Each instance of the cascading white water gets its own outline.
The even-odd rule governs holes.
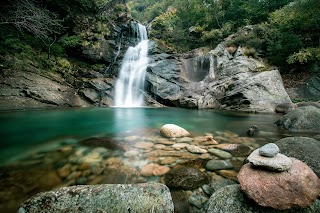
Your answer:
[[[124,56],[120,70],[119,77],[116,82],[115,93],[115,107],[138,107],[144,105],[144,93],[143,95],[145,76],[146,70],[148,63],[148,41],[146,27],[138,23],[138,33],[137,37],[141,40],[135,47],[129,47]]]

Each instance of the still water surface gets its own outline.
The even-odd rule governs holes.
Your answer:
[[[174,169],[175,165],[183,164],[192,167],[201,165],[202,172],[206,170],[203,163],[211,159],[225,159],[223,157],[207,154],[195,154],[185,148],[178,149],[173,147],[182,139],[184,143],[189,143],[209,148],[213,142],[207,139],[196,142],[196,138],[211,137],[222,145],[226,145],[235,149],[227,161],[232,164],[233,176],[239,171],[246,156],[254,149],[268,142],[272,142],[292,134],[277,128],[274,124],[281,116],[274,114],[254,114],[207,110],[197,110],[173,108],[80,108],[78,109],[70,109],[6,112],[0,112],[0,212],[17,212],[20,204],[36,193],[66,186],[85,184],[89,185],[94,184],[124,183],[163,182],[163,173],[152,173],[147,175],[144,169],[154,163],[161,164],[158,168]],[[159,129],[165,124],[169,123],[179,125],[191,133],[190,137],[173,140],[164,138],[159,134]],[[258,125],[260,132],[252,137],[246,136],[246,130],[253,125]],[[214,175],[214,172],[207,171],[208,176]]]
[[[135,129],[148,128],[161,128],[162,125],[170,123],[178,125],[192,132],[203,133],[217,131],[231,131],[240,135],[245,135],[246,130],[252,125],[258,125],[262,132],[272,132],[273,135],[281,137],[282,132],[273,123],[278,120],[280,116],[275,114],[257,114],[241,113],[206,110],[198,110],[171,108],[81,108],[77,109],[50,110],[42,111],[0,112],[0,162],[4,162],[18,156],[23,152],[31,150],[39,144],[64,138],[82,139],[94,136],[104,136],[110,134],[114,134]]]

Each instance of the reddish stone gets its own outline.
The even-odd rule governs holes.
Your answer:
[[[294,158],[291,158],[293,163],[291,168],[285,172],[274,172],[257,169],[250,164],[245,164],[241,169],[238,175],[238,179],[242,189],[248,196],[261,206],[270,207],[281,210],[300,207],[302,208],[311,205],[317,198],[320,192],[320,180],[310,168],[304,163]]]

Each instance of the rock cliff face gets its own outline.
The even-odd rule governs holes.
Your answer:
[[[207,53],[201,49],[195,50],[187,54],[175,55],[153,52],[152,59],[147,71],[147,90],[158,102],[168,105],[190,108],[206,108],[235,110],[255,112],[273,112],[277,105],[283,103],[292,103],[283,86],[281,77],[278,70],[266,69],[265,65],[262,61],[244,56],[242,47],[238,47],[234,54],[230,54],[226,46],[226,40],[218,45],[215,49]]]
[[[53,63],[53,73],[50,69],[39,68],[36,57],[24,61],[25,56],[17,56],[23,59],[19,62],[14,55],[7,55],[2,57],[13,64],[24,63],[22,66],[1,67],[0,78],[0,110],[60,107],[113,106],[114,86],[116,75],[119,69],[121,59],[128,46],[133,46],[138,42],[136,38],[137,30],[137,22],[131,18],[123,0],[112,1],[103,1],[97,0],[87,1],[92,4],[83,7],[81,2],[77,0],[73,3],[67,4],[62,1],[45,0],[48,8],[59,13],[60,17],[65,19],[64,25],[67,29],[69,38],[78,38],[80,42],[66,49],[68,57],[63,58],[52,55],[48,62]],[[86,65],[81,65],[84,61]]]

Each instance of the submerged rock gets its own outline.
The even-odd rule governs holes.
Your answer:
[[[33,212],[173,212],[174,209],[169,189],[165,185],[157,183],[145,183],[143,184],[108,184],[85,186],[80,186],[64,187],[57,190],[39,193],[21,204],[18,213]]]
[[[165,137],[172,138],[185,137],[190,135],[190,133],[186,130],[181,127],[178,126],[174,124],[167,124],[163,126],[162,126],[160,130],[161,135]]]
[[[210,171],[218,170],[231,169],[233,168],[233,165],[229,162],[231,161],[225,160],[209,160],[205,166],[206,169]]]
[[[292,167],[286,172],[273,172],[257,169],[250,164],[246,164],[243,166],[238,174],[238,179],[242,189],[247,195],[261,206],[270,207],[281,210],[295,208],[299,207],[302,208],[309,206],[316,200],[320,192],[320,180],[307,165],[297,159],[291,158],[292,162]]]
[[[170,170],[166,175],[165,173],[165,183],[169,188],[178,189],[190,190],[195,189],[203,185],[208,183],[208,178],[206,174],[202,172],[198,169],[184,166],[180,166]]]

